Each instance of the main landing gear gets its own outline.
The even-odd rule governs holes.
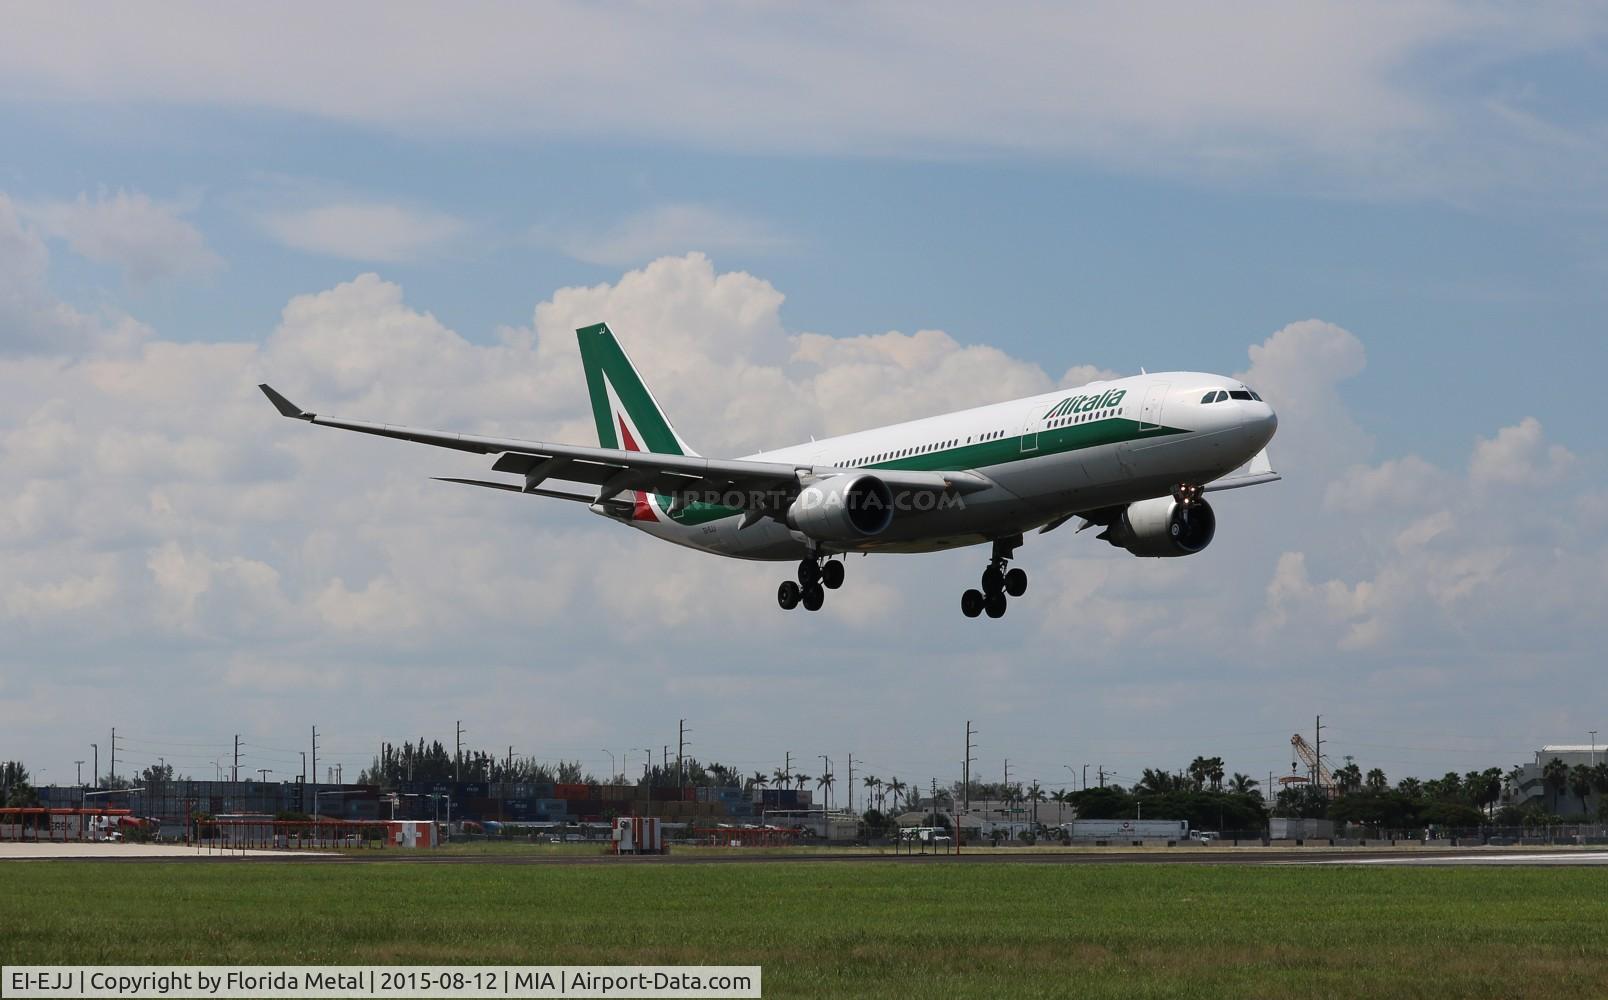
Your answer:
[[[778,588],[778,604],[784,610],[791,610],[801,604],[807,611],[817,611],[824,605],[825,590],[840,588],[844,582],[845,570],[843,562],[818,556],[804,558],[798,565],[796,581],[784,581]]]
[[[981,589],[968,589],[962,594],[961,606],[963,614],[969,618],[975,618],[984,613],[995,619],[1003,617],[1007,609],[1008,597],[1019,597],[1025,594],[1028,582],[1026,572],[1019,567],[1007,569],[1006,565],[1015,549],[1022,544],[1022,537],[1018,536],[994,541],[992,557],[981,578]]]

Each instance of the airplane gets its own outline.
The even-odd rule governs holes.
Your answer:
[[[843,586],[848,553],[921,553],[982,544],[993,546],[979,586],[962,592],[961,613],[998,619],[1027,589],[1027,571],[1009,565],[1028,531],[1048,532],[1078,517],[1078,531],[1099,526],[1097,537],[1140,557],[1181,557],[1202,552],[1215,537],[1216,519],[1205,493],[1278,481],[1266,449],[1278,426],[1274,409],[1247,385],[1226,376],[1194,372],[1140,373],[730,459],[702,457],[678,434],[606,323],[576,330],[599,441],[597,447],[460,434],[329,417],[303,410],[266,384],[258,386],[283,416],[326,426],[497,457],[491,470],[520,477],[517,482],[439,477],[442,481],[586,503],[591,511],[673,543],[731,558],[798,562],[795,577],[779,584],[776,598],[781,609],[821,610],[826,592]],[[594,492],[552,488],[552,481],[597,487]]]

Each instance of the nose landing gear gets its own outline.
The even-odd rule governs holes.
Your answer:
[[[1007,569],[1006,565],[1015,549],[1022,544],[1022,537],[1018,536],[994,541],[992,557],[982,576],[980,589],[969,589],[962,594],[961,610],[967,618],[975,618],[984,613],[991,618],[1002,618],[1008,608],[1008,597],[1020,597],[1026,593],[1028,581],[1026,571],[1018,567]]]
[[[825,591],[838,589],[844,584],[845,570],[842,560],[830,560],[821,556],[811,556],[800,561],[797,570],[797,583],[791,580],[785,581],[778,587],[778,604],[784,610],[791,610],[801,604],[807,611],[817,611],[824,605]]]

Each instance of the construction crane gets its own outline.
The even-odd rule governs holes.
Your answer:
[[[1302,761],[1314,775],[1317,786],[1326,791],[1333,787],[1333,777],[1312,746],[1298,733],[1291,736],[1290,742],[1295,751]]]

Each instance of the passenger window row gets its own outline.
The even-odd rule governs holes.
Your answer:
[[[956,446],[961,442],[956,438],[915,447],[889,451],[851,460],[836,463],[836,467],[861,467],[918,454],[925,454]]]
[[[1120,411],[1113,409],[1095,411],[1085,414],[1072,414],[1054,419],[1048,422],[1047,428],[1054,428],[1108,418],[1116,415]]]

